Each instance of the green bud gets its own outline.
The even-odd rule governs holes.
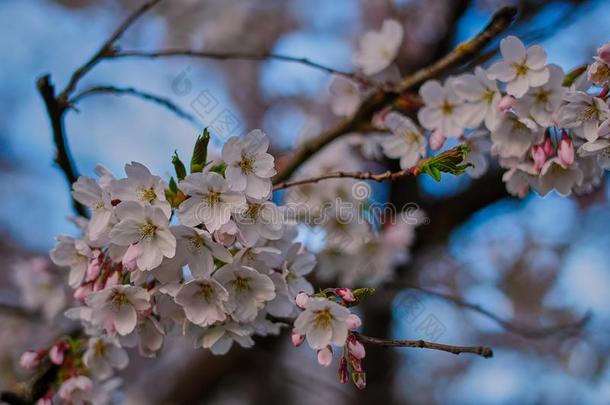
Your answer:
[[[202,134],[196,140],[191,161],[190,168],[190,173],[201,172],[205,166],[207,158],[207,150],[210,138],[210,134],[207,128],[205,128]]]

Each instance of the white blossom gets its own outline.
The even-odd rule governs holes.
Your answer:
[[[74,405],[85,405],[90,404],[93,396],[94,385],[90,378],[83,376],[76,376],[68,379],[63,382],[58,391],[58,396],[64,403]]]
[[[548,69],[550,73],[549,79],[547,83],[541,86],[532,88],[521,98],[516,103],[515,108],[516,114],[523,118],[533,118],[540,126],[553,126],[554,122],[554,115],[560,106],[567,89],[563,86],[564,74],[563,70],[557,65],[548,65]]]
[[[532,145],[538,144],[543,141],[544,135],[543,129],[539,127],[530,119],[524,118],[520,118],[511,113],[507,113],[495,130],[491,132],[492,148],[492,152],[506,158],[511,157],[522,157],[528,152]]]
[[[392,135],[384,137],[381,143],[384,153],[387,157],[400,159],[400,167],[405,170],[415,165],[420,159],[426,155],[426,142],[418,127],[407,117],[395,112],[391,112],[384,118],[385,125],[392,131]]]
[[[236,137],[231,137],[224,145],[222,151],[222,159],[227,165],[225,175],[231,189],[235,191],[242,191],[249,196],[256,199],[267,198],[271,191],[271,182],[270,178],[276,173],[274,166],[274,157],[267,152],[269,145],[269,141],[266,135],[260,130],[255,130],[250,132],[242,138]]]
[[[88,226],[88,237],[92,240],[98,239],[107,229],[110,226],[113,215],[113,208],[110,193],[102,188],[94,179],[84,176],[80,176],[77,181],[73,184],[73,196],[75,200],[92,209],[92,214]]]
[[[523,43],[516,36],[509,36],[500,41],[500,49],[503,59],[491,66],[488,72],[489,78],[493,80],[496,79],[506,83],[506,88],[508,93],[516,97],[522,97],[530,87],[536,87],[544,85],[549,80],[549,70],[545,65],[547,56],[545,50],[537,44],[526,49]]]
[[[83,356],[83,361],[86,367],[99,379],[106,379],[112,376],[114,369],[123,369],[129,364],[129,358],[125,350],[121,348],[118,342],[114,338],[107,336],[90,338],[88,342],[87,349]]]
[[[607,104],[601,99],[581,91],[576,91],[567,93],[565,97],[566,104],[561,107],[558,113],[558,119],[560,126],[567,128],[574,128],[574,133],[590,142],[595,141],[599,136],[599,129],[601,123],[610,117],[610,110]]]
[[[117,199],[121,201],[136,201],[143,205],[148,205],[160,208],[168,219],[171,212],[171,206],[166,200],[165,193],[166,183],[158,176],[152,175],[150,171],[142,164],[137,162],[133,162],[125,165],[125,171],[128,177],[125,179],[116,180],[111,183],[111,192],[113,199]]]
[[[229,186],[227,182],[220,174],[212,172],[205,173],[194,173],[189,175],[179,183],[179,187],[184,193],[190,197],[180,204],[177,213],[178,217],[183,225],[190,226],[196,226],[203,223],[209,232],[214,232],[229,221],[232,213],[244,209],[246,202],[246,198],[242,193],[229,190]]]
[[[373,75],[379,73],[391,64],[398,54],[403,38],[403,27],[397,20],[385,19],[380,31],[369,31],[361,38],[359,49],[353,59],[354,63],[367,75]]]
[[[463,126],[467,128],[477,128],[483,121],[489,130],[493,130],[497,125],[501,117],[501,112],[499,106],[502,96],[495,81],[489,79],[485,70],[479,66],[476,66],[474,74],[465,74],[454,78],[451,82],[455,93],[465,102],[460,111],[459,119]]]
[[[347,321],[350,311],[344,307],[336,303],[324,298],[312,298],[308,302],[305,310],[296,319],[294,325],[294,329],[297,334],[306,336],[307,341],[311,348],[318,350],[325,348],[332,343],[337,346],[344,346],[348,332]]]
[[[253,246],[261,238],[272,240],[278,239],[282,236],[284,218],[280,209],[272,201],[265,201],[247,198],[247,207],[242,211],[234,214],[234,221],[239,229],[239,240],[246,246]]]
[[[189,282],[183,285],[178,291],[175,298],[176,303],[183,307],[188,320],[197,325],[202,326],[208,326],[218,322],[224,321],[227,317],[224,304],[229,299],[229,295],[226,289],[214,279],[197,279]]]
[[[262,308],[265,302],[272,300],[275,296],[273,281],[267,276],[251,268],[245,266],[225,265],[214,274],[214,278],[225,287],[229,294],[229,298],[224,306],[234,319],[239,322],[248,322],[253,320],[257,317],[258,310]]]
[[[332,95],[331,100],[331,109],[335,115],[344,117],[352,115],[357,109],[360,104],[361,98],[360,91],[357,83],[356,83],[351,80],[341,76],[335,76],[330,84],[329,89]]]
[[[418,111],[418,119],[422,126],[427,129],[432,131],[438,129],[443,136],[448,137],[457,137],[461,135],[464,128],[462,124],[463,116],[462,110],[463,106],[463,102],[456,93],[450,80],[444,86],[435,80],[430,80],[423,84],[419,91],[425,106]]]
[[[215,267],[214,262],[214,258],[230,264],[233,260],[231,253],[222,245],[214,241],[209,233],[201,229],[188,227],[183,225],[179,225],[171,228],[172,232],[176,237],[178,242],[177,247],[177,255],[188,265],[190,270],[194,277],[199,278],[205,278],[210,276]]]
[[[115,209],[116,214],[120,221],[110,232],[110,237],[113,243],[123,246],[138,243],[141,247],[141,255],[136,259],[138,268],[142,270],[151,270],[160,265],[164,257],[172,258],[175,254],[176,248],[176,240],[169,228],[168,219],[160,208],[147,205],[143,206],[137,202],[129,201],[119,204]]]
[[[57,266],[66,266],[70,267],[70,271],[68,283],[73,288],[77,288],[82,282],[88,267],[89,260],[91,256],[91,250],[85,242],[65,235],[59,235],[57,238],[58,243],[50,252],[50,258]]]
[[[201,347],[209,349],[213,354],[218,355],[226,354],[230,349],[234,341],[238,343],[241,347],[248,348],[253,346],[254,342],[251,337],[253,331],[251,327],[247,325],[241,325],[235,322],[229,321],[203,329],[199,327],[198,332],[199,334],[195,341],[195,347]]]
[[[118,285],[89,294],[84,302],[92,309],[91,316],[91,322],[95,325],[105,328],[108,332],[113,333],[116,331],[119,335],[126,335],[132,332],[136,326],[138,318],[138,311],[143,311],[150,308],[150,297],[147,291],[140,287],[128,285]]]

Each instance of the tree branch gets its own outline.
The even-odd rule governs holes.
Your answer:
[[[206,59],[225,60],[252,60],[256,61],[271,60],[302,64],[311,68],[347,78],[358,82],[362,84],[369,85],[374,84],[368,79],[361,75],[332,68],[303,57],[297,57],[265,51],[256,53],[236,52],[202,51],[180,48],[153,51],[121,50],[105,56],[106,59],[132,58],[147,58],[152,59],[168,57],[186,57]]]
[[[140,98],[160,105],[166,108],[181,118],[190,122],[199,128],[203,126],[202,125],[195,116],[185,111],[169,99],[131,87],[121,87],[106,85],[99,85],[84,90],[78,93],[68,101],[71,107],[83,99],[96,94],[109,94],[119,96],[128,95]]]
[[[506,7],[499,10],[493,17],[490,23],[474,38],[460,45],[447,55],[431,65],[403,78],[398,85],[391,89],[379,89],[364,100],[354,115],[340,122],[334,127],[326,131],[302,145],[284,164],[283,169],[273,178],[276,184],[287,180],[295,171],[295,170],[315,153],[334,140],[345,134],[352,132],[357,132],[360,126],[369,122],[375,113],[398,100],[401,94],[415,88],[427,80],[437,77],[446,70],[452,67],[464,62],[479,52],[494,38],[509,26],[518,11],[513,7]]]
[[[564,334],[570,335],[582,329],[591,318],[591,313],[587,312],[582,318],[574,322],[562,324],[541,328],[534,328],[520,325],[504,319],[481,306],[451,295],[426,289],[418,286],[410,285],[404,285],[401,287],[417,290],[429,295],[435,296],[453,303],[461,307],[477,312],[494,321],[508,331],[526,338],[533,339],[543,339],[553,335]]]
[[[428,349],[444,351],[458,355],[462,353],[469,353],[476,354],[485,358],[489,358],[493,356],[493,352],[491,348],[482,346],[456,346],[418,340],[406,340],[386,339],[376,338],[354,333],[356,337],[361,343],[386,347],[408,347]]]

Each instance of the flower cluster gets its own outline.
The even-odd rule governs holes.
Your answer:
[[[73,187],[74,198],[91,209],[91,220],[79,219],[82,237],[59,236],[57,245],[51,250],[51,258],[56,264],[70,268],[69,283],[81,305],[65,311],[68,317],[81,322],[88,336],[87,340],[70,346],[69,355],[52,362],[62,367],[62,384],[56,395],[70,395],[74,398],[96,393],[90,381],[105,381],[113,375],[113,370],[126,368],[128,360],[124,347],[137,347],[143,356],[154,356],[162,349],[165,335],[175,328],[190,337],[196,346],[209,349],[215,354],[225,354],[234,342],[246,348],[253,345],[252,335],[278,334],[282,324],[276,320],[297,315],[296,297],[299,292],[314,293],[311,284],[303,278],[315,267],[316,257],[294,240],[297,235],[295,225],[283,218],[281,211],[271,200],[271,178],[275,173],[273,157],[267,153],[269,142],[263,131],[255,130],[244,136],[230,138],[223,147],[220,159],[207,161],[208,132],[197,140],[188,175],[185,166],[176,155],[173,160],[178,181],[173,178],[168,182],[153,174],[142,164],[134,162],[125,166],[126,178],[116,178],[104,168],[98,167],[99,180],[81,176]],[[43,351],[24,354],[23,365],[33,369],[51,352]],[[80,356],[82,361],[66,361]]]

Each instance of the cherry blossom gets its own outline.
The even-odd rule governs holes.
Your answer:
[[[229,295],[226,289],[216,281],[212,279],[197,279],[189,282],[183,285],[176,294],[175,301],[184,308],[187,319],[193,323],[200,326],[207,326],[212,325],[217,322],[222,322],[227,318],[226,311],[224,304],[229,299]]]
[[[336,303],[324,298],[311,298],[307,303],[305,310],[299,315],[295,321],[294,326],[295,333],[306,336],[307,341],[311,348],[319,350],[323,349],[332,343],[337,346],[341,346],[345,345],[348,330],[346,321],[350,313],[348,309]]]
[[[116,339],[107,336],[103,337],[98,337],[90,338],[87,349],[83,356],[84,365],[99,379],[106,379],[112,376],[114,369],[123,369],[128,365],[129,359],[127,353],[120,346]]]
[[[119,285],[96,292],[94,292],[87,296],[86,303],[92,310],[91,319],[92,324],[105,328],[108,332],[112,333],[115,331],[120,335],[126,335],[132,332],[136,326],[138,318],[138,311],[143,311],[150,308],[150,297],[146,290],[140,287],[128,285]]]
[[[380,31],[369,31],[361,38],[359,50],[354,56],[353,61],[367,75],[373,75],[380,72],[390,65],[397,56],[403,37],[403,26],[397,21],[388,19],[384,21]]]
[[[419,129],[409,118],[395,112],[391,112],[386,117],[384,121],[386,126],[392,131],[392,136],[385,137],[381,144],[385,155],[390,158],[396,158],[400,159],[400,167],[405,170],[415,165],[420,159],[426,155],[426,141]]]
[[[419,121],[423,127],[429,130],[439,130],[442,135],[446,137],[457,137],[462,134],[464,128],[461,123],[463,119],[462,110],[463,106],[463,102],[456,93],[451,82],[441,85],[438,81],[432,80],[423,84],[419,91],[425,105],[418,112],[418,117]]]

